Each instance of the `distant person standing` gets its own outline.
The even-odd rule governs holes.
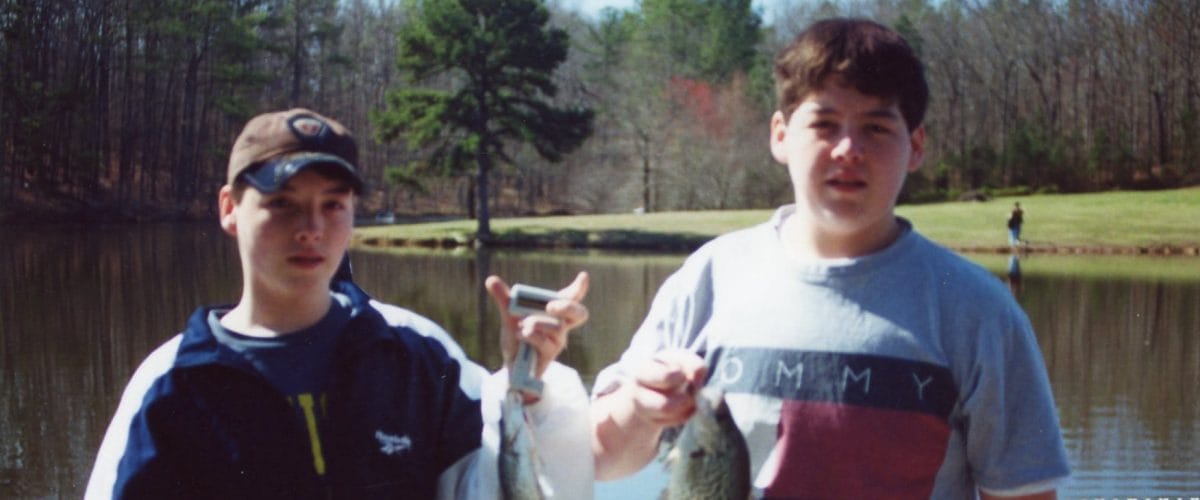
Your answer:
[[[1020,206],[1019,202],[1015,202],[1007,222],[1007,226],[1009,230],[1009,242],[1012,247],[1021,243],[1020,237],[1021,229],[1023,222],[1023,211]]]

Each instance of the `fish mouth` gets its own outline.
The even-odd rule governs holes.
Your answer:
[[[711,406],[716,406],[717,403],[723,399],[725,395],[725,391],[721,388],[709,386],[701,389],[698,394],[697,397],[702,399]]]

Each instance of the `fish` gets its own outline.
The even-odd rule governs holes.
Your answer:
[[[724,390],[714,387],[704,387],[696,394],[696,409],[676,438],[673,449],[669,452],[667,459],[670,475],[667,487],[662,496],[665,500],[743,500],[751,498],[751,481],[749,451],[745,439],[734,421],[724,398]]]
[[[526,419],[522,394],[517,388],[510,388],[501,404],[500,433],[501,440],[498,461],[499,480],[503,499],[508,500],[543,500],[547,496],[540,481],[541,473],[535,446]]]

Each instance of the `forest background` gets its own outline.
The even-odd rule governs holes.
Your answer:
[[[554,74],[556,104],[594,110],[591,137],[560,163],[547,162],[528,145],[510,144],[511,163],[494,168],[489,186],[495,215],[769,208],[792,196],[785,169],[772,162],[765,142],[774,100],[770,72],[771,57],[811,20],[834,15],[865,16],[901,30],[926,62],[933,99],[926,120],[929,136],[926,163],[907,183],[901,202],[941,201],[969,196],[1180,187],[1200,182],[1200,5],[1189,0],[894,0],[811,2],[782,0],[772,5],[769,24],[749,0],[641,0],[632,8],[585,16],[549,1],[550,24],[570,34],[570,52]],[[359,213],[394,212],[401,215],[464,215],[470,213],[472,181],[468,173],[397,175],[427,152],[399,140],[380,142],[371,115],[384,110],[386,93],[409,83],[397,67],[397,34],[410,20],[420,0],[0,0],[0,221],[198,219],[212,214],[230,145],[247,118],[262,111],[303,105],[337,118],[359,137],[362,169],[370,190]],[[425,85],[454,84],[453,74]]]

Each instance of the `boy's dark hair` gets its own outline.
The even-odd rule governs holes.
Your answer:
[[[873,21],[862,19],[835,18],[816,22],[799,34],[775,59],[774,72],[779,110],[788,118],[808,94],[831,82],[831,78],[862,93],[897,103],[909,129],[913,130],[922,123],[929,99],[929,92],[922,64],[904,38],[895,31]]]

